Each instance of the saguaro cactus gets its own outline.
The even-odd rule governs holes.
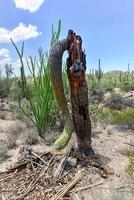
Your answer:
[[[52,48],[50,52],[49,63],[51,74],[51,78],[52,84],[56,99],[59,105],[65,116],[65,127],[63,132],[59,139],[55,143],[56,149],[61,149],[65,147],[68,143],[72,134],[73,130],[75,130],[77,137],[78,145],[78,149],[83,153],[87,155],[91,149],[91,124],[88,112],[88,90],[85,78],[86,62],[86,57],[84,52],[82,49],[82,41],[81,37],[76,35],[71,29],[69,32],[67,38],[59,42]],[[71,94],[72,112],[72,116],[73,120],[72,121],[67,105],[67,103],[65,98],[62,77],[62,57],[65,50],[68,50],[69,56],[67,59],[67,72],[70,86]]]

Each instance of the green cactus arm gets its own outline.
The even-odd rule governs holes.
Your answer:
[[[64,115],[65,119],[65,126],[62,135],[57,139],[55,143],[55,147],[58,149],[62,149],[65,148],[69,141],[71,137],[72,133],[74,129],[73,127],[73,123],[70,115],[66,100],[64,92],[62,76],[62,58],[64,51],[66,51],[68,49],[69,45],[69,41],[68,39],[64,39],[51,48],[49,55],[49,64],[50,68],[51,80],[52,85],[56,100]]]

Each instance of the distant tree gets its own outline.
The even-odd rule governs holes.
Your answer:
[[[0,68],[0,98],[4,98],[8,97],[12,83],[13,68],[11,64],[5,64],[4,67],[5,76],[3,78],[2,73],[2,68]]]
[[[0,79],[2,79],[2,70],[0,65]]]
[[[11,64],[5,64],[5,69],[6,79],[9,80],[13,74],[13,68]]]

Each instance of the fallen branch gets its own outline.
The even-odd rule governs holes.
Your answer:
[[[58,200],[64,196],[67,192],[69,192],[70,189],[82,178],[83,174],[82,173],[78,173],[78,175],[77,175],[72,179],[74,180],[72,180],[67,184],[58,192],[50,199],[52,200]]]

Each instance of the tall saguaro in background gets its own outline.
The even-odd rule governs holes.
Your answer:
[[[88,111],[88,91],[87,84],[85,79],[86,63],[86,57],[85,53],[82,49],[82,41],[81,37],[76,35],[72,30],[69,30],[67,38],[59,42],[50,50],[49,63],[51,75],[51,79],[53,88],[55,95],[55,97],[65,117],[65,125],[64,130],[62,134],[59,139],[55,143],[56,149],[61,149],[65,147],[68,143],[71,137],[73,131],[74,129],[77,136],[78,146],[78,150],[86,155],[88,155],[92,149],[91,144],[91,124]],[[67,72],[70,86],[71,94],[72,112],[73,124],[71,118],[65,97],[64,92],[62,77],[62,58],[63,54],[67,49],[69,55],[67,59]]]

